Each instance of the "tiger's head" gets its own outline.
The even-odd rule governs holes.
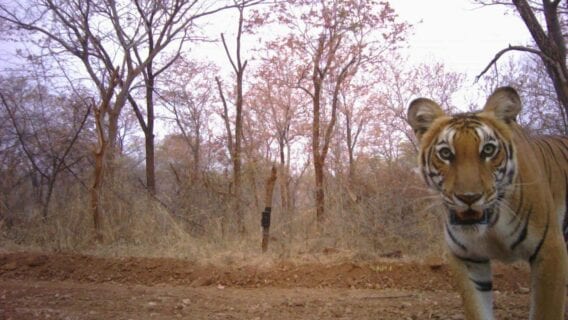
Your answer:
[[[493,211],[505,195],[507,189],[514,181],[517,171],[515,146],[512,137],[512,126],[516,125],[516,117],[521,109],[520,99],[516,91],[508,86],[498,89],[489,97],[483,110],[478,112],[453,115],[447,115],[437,103],[425,98],[419,98],[411,102],[408,111],[408,121],[419,140],[419,163],[422,176],[429,187],[439,193],[449,215],[449,223],[457,225],[476,225],[490,222]]]

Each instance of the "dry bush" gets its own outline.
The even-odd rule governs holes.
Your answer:
[[[270,166],[258,163],[244,167],[243,197],[247,235],[237,236],[231,211],[230,176],[220,173],[208,173],[195,180],[183,175],[177,181],[173,172],[159,171],[160,191],[156,197],[149,196],[140,179],[142,173],[128,168],[130,164],[124,164],[116,170],[114,180],[107,179],[102,198],[104,244],[94,244],[92,214],[89,207],[89,191],[87,186],[68,182],[58,184],[48,219],[43,221],[39,209],[29,205],[10,228],[2,226],[3,243],[49,250],[85,252],[104,255],[165,256],[227,263],[261,257],[260,245],[261,237],[260,217],[263,209],[264,185]],[[327,203],[325,225],[319,229],[315,217],[313,193],[313,177],[308,170],[304,175],[292,178],[291,186],[293,209],[285,213],[282,207],[279,183],[275,188],[269,251],[264,257],[294,259],[320,259],[332,253],[335,257],[352,258],[375,258],[384,254],[401,251],[404,256],[419,257],[440,254],[441,232],[438,217],[424,209],[428,204],[423,184],[411,169],[401,164],[369,160],[358,164],[358,171],[351,181],[344,175],[328,176],[326,187]]]

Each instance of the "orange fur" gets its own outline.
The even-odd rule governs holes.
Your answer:
[[[423,98],[412,101],[408,111],[408,121],[414,130],[420,143],[419,163],[424,179],[428,185],[439,193],[443,202],[441,210],[445,215],[445,234],[457,280],[463,299],[466,319],[493,319],[492,304],[492,282],[490,260],[497,259],[505,261],[524,260],[531,264],[531,310],[530,319],[564,319],[564,310],[566,271],[568,267],[566,247],[562,229],[566,221],[568,173],[568,140],[564,137],[530,137],[514,120],[521,109],[521,100],[513,88],[498,88],[489,98],[484,108],[481,112],[452,116],[446,115],[434,101]]]

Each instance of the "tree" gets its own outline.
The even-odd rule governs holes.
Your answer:
[[[127,12],[135,12],[137,15],[129,14],[124,22],[129,24],[121,28],[122,37],[118,38],[125,52],[133,51],[132,57],[138,65],[142,66],[143,86],[143,95],[145,103],[145,118],[142,108],[132,94],[129,95],[129,100],[134,110],[145,137],[146,167],[146,184],[150,193],[155,195],[156,189],[155,175],[154,144],[155,101],[154,96],[156,80],[164,71],[172,66],[180,56],[184,44],[196,35],[192,34],[194,22],[198,19],[237,5],[238,4],[220,6],[216,5],[200,5],[198,1],[182,0],[177,0],[165,5],[161,1],[133,0],[121,10]],[[158,54],[173,46],[174,52],[162,61],[157,61]],[[262,2],[257,0],[245,0],[239,4],[241,9]]]
[[[374,111],[377,109],[377,104],[373,103],[372,86],[377,84],[366,79],[356,79],[360,82],[353,81],[351,91],[341,93],[341,106],[340,111],[343,117],[345,132],[344,132],[347,151],[349,185],[353,182],[356,170],[355,154],[358,143],[367,128],[373,120],[378,118]]]
[[[162,87],[159,92],[161,100],[166,108],[173,116],[173,120],[177,126],[191,154],[191,165],[189,175],[192,181],[199,180],[203,168],[202,163],[202,148],[203,142],[207,137],[213,111],[211,106],[213,105],[214,99],[215,84],[213,78],[209,76],[217,73],[218,69],[211,64],[199,63],[182,56],[177,60],[176,67],[166,72],[166,77],[161,81]]]
[[[279,167],[277,171],[281,198],[282,214],[288,216],[292,210],[292,193],[290,189],[292,158],[291,160],[292,145],[294,141],[305,135],[302,124],[306,119],[305,114],[306,102],[301,92],[297,88],[297,74],[295,68],[295,57],[291,55],[286,45],[276,42],[268,44],[264,52],[266,56],[262,60],[254,75],[250,88],[246,95],[250,97],[247,102],[250,111],[249,115],[253,118],[253,125],[259,134],[255,134],[257,139],[261,139],[268,145],[275,141],[277,147],[270,159],[278,159]]]
[[[561,103],[564,109],[564,117],[568,112],[568,79],[567,56],[566,40],[568,29],[568,2],[559,0],[543,0],[540,2],[532,0],[513,0],[512,4],[519,15],[525,24],[533,39],[536,47],[515,45],[504,49],[497,53],[494,58],[478,77],[482,76],[502,55],[509,51],[523,51],[535,54],[540,57],[553,84],[558,99]],[[498,0],[491,1],[477,1],[485,5],[494,4],[511,5],[510,3]]]
[[[556,95],[554,86],[546,71],[541,59],[536,56],[530,55],[523,55],[516,59],[512,58],[494,67],[490,71],[485,73],[478,83],[481,87],[484,97],[494,92],[496,88],[506,85],[515,87],[522,96],[523,104],[523,111],[519,114],[518,121],[522,126],[536,133],[541,134],[564,135],[568,134],[568,128],[567,119],[562,105]]]
[[[87,100],[85,97],[75,96],[67,97],[54,95],[44,86],[26,78],[10,77],[1,80],[3,90],[0,94],[0,102],[10,124],[12,128],[7,136],[12,136],[22,154],[21,161],[28,163],[31,169],[31,178],[37,202],[41,208],[41,214],[44,221],[48,218],[50,205],[56,183],[61,174],[66,171],[72,172],[74,166],[87,156],[76,149],[76,145],[85,126],[92,107],[83,107]]]
[[[398,158],[399,154],[398,149],[403,141],[411,141],[415,150],[418,150],[414,136],[406,120],[407,107],[411,99],[422,96],[431,97],[449,112],[457,109],[453,99],[454,94],[464,83],[466,75],[448,70],[444,64],[440,62],[414,65],[410,64],[405,58],[398,56],[393,56],[381,66],[377,83],[381,84],[375,87],[374,92],[373,105],[378,105],[378,118],[381,119],[374,128],[374,136],[381,136],[378,142],[376,153],[380,154],[384,159],[391,160]]]
[[[168,47],[177,45],[178,52],[188,36],[189,27],[197,19],[233,7],[230,3],[215,3],[203,4],[197,1],[183,0],[176,0],[166,6],[161,2],[132,0],[119,2],[112,0],[65,1],[61,0],[32,0],[24,2],[13,2],[9,4],[0,4],[0,20],[11,26],[16,30],[26,30],[32,42],[55,57],[65,58],[70,55],[78,59],[98,92],[99,108],[95,110],[95,123],[100,124],[97,128],[98,146],[95,155],[103,162],[95,166],[92,206],[95,217],[100,210],[98,206],[101,189],[105,171],[112,165],[116,150],[120,116],[127,99],[133,104],[146,137],[147,163],[147,178],[151,193],[155,188],[153,154],[154,144],[153,126],[154,118],[152,93],[147,98],[147,118],[145,122],[131,94],[132,87],[136,80],[142,73],[145,77],[146,93],[154,91],[153,82],[158,74],[173,63],[176,56],[155,71],[153,64],[156,57]],[[262,0],[242,0],[242,6],[251,5]]]
[[[235,107],[234,134],[232,132],[229,117],[227,102],[222,87],[221,80],[216,76],[216,80],[224,111],[223,118],[227,132],[229,152],[232,160],[233,168],[233,191],[235,198],[233,208],[236,219],[237,230],[242,236],[246,231],[244,221],[244,213],[241,206],[242,192],[241,183],[241,179],[243,124],[243,82],[244,72],[247,65],[247,60],[242,61],[241,52],[241,38],[243,33],[244,17],[244,12],[246,1],[235,2],[236,7],[239,13],[238,22],[238,27],[236,35],[235,52],[234,57],[230,52],[224,34],[221,32],[221,40],[226,54],[235,75],[236,84],[235,85],[236,90],[234,103]]]
[[[377,4],[372,1],[344,1],[324,0],[316,1],[300,0],[292,3],[296,5],[281,4],[279,21],[285,22],[293,31],[281,41],[290,46],[296,57],[305,67],[299,69],[298,87],[305,92],[311,101],[312,129],[311,138],[313,163],[315,179],[316,214],[318,225],[322,226],[324,219],[325,202],[324,183],[325,163],[336,122],[341,93],[348,90],[349,79],[366,66],[379,62],[385,53],[395,48],[402,39],[408,25],[397,22],[397,16],[387,2]]]

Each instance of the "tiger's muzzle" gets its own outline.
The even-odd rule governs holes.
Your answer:
[[[489,207],[481,211],[477,211],[472,209],[468,209],[464,211],[458,211],[454,209],[449,209],[449,220],[450,224],[455,225],[465,225],[488,224],[489,222],[492,211]]]

